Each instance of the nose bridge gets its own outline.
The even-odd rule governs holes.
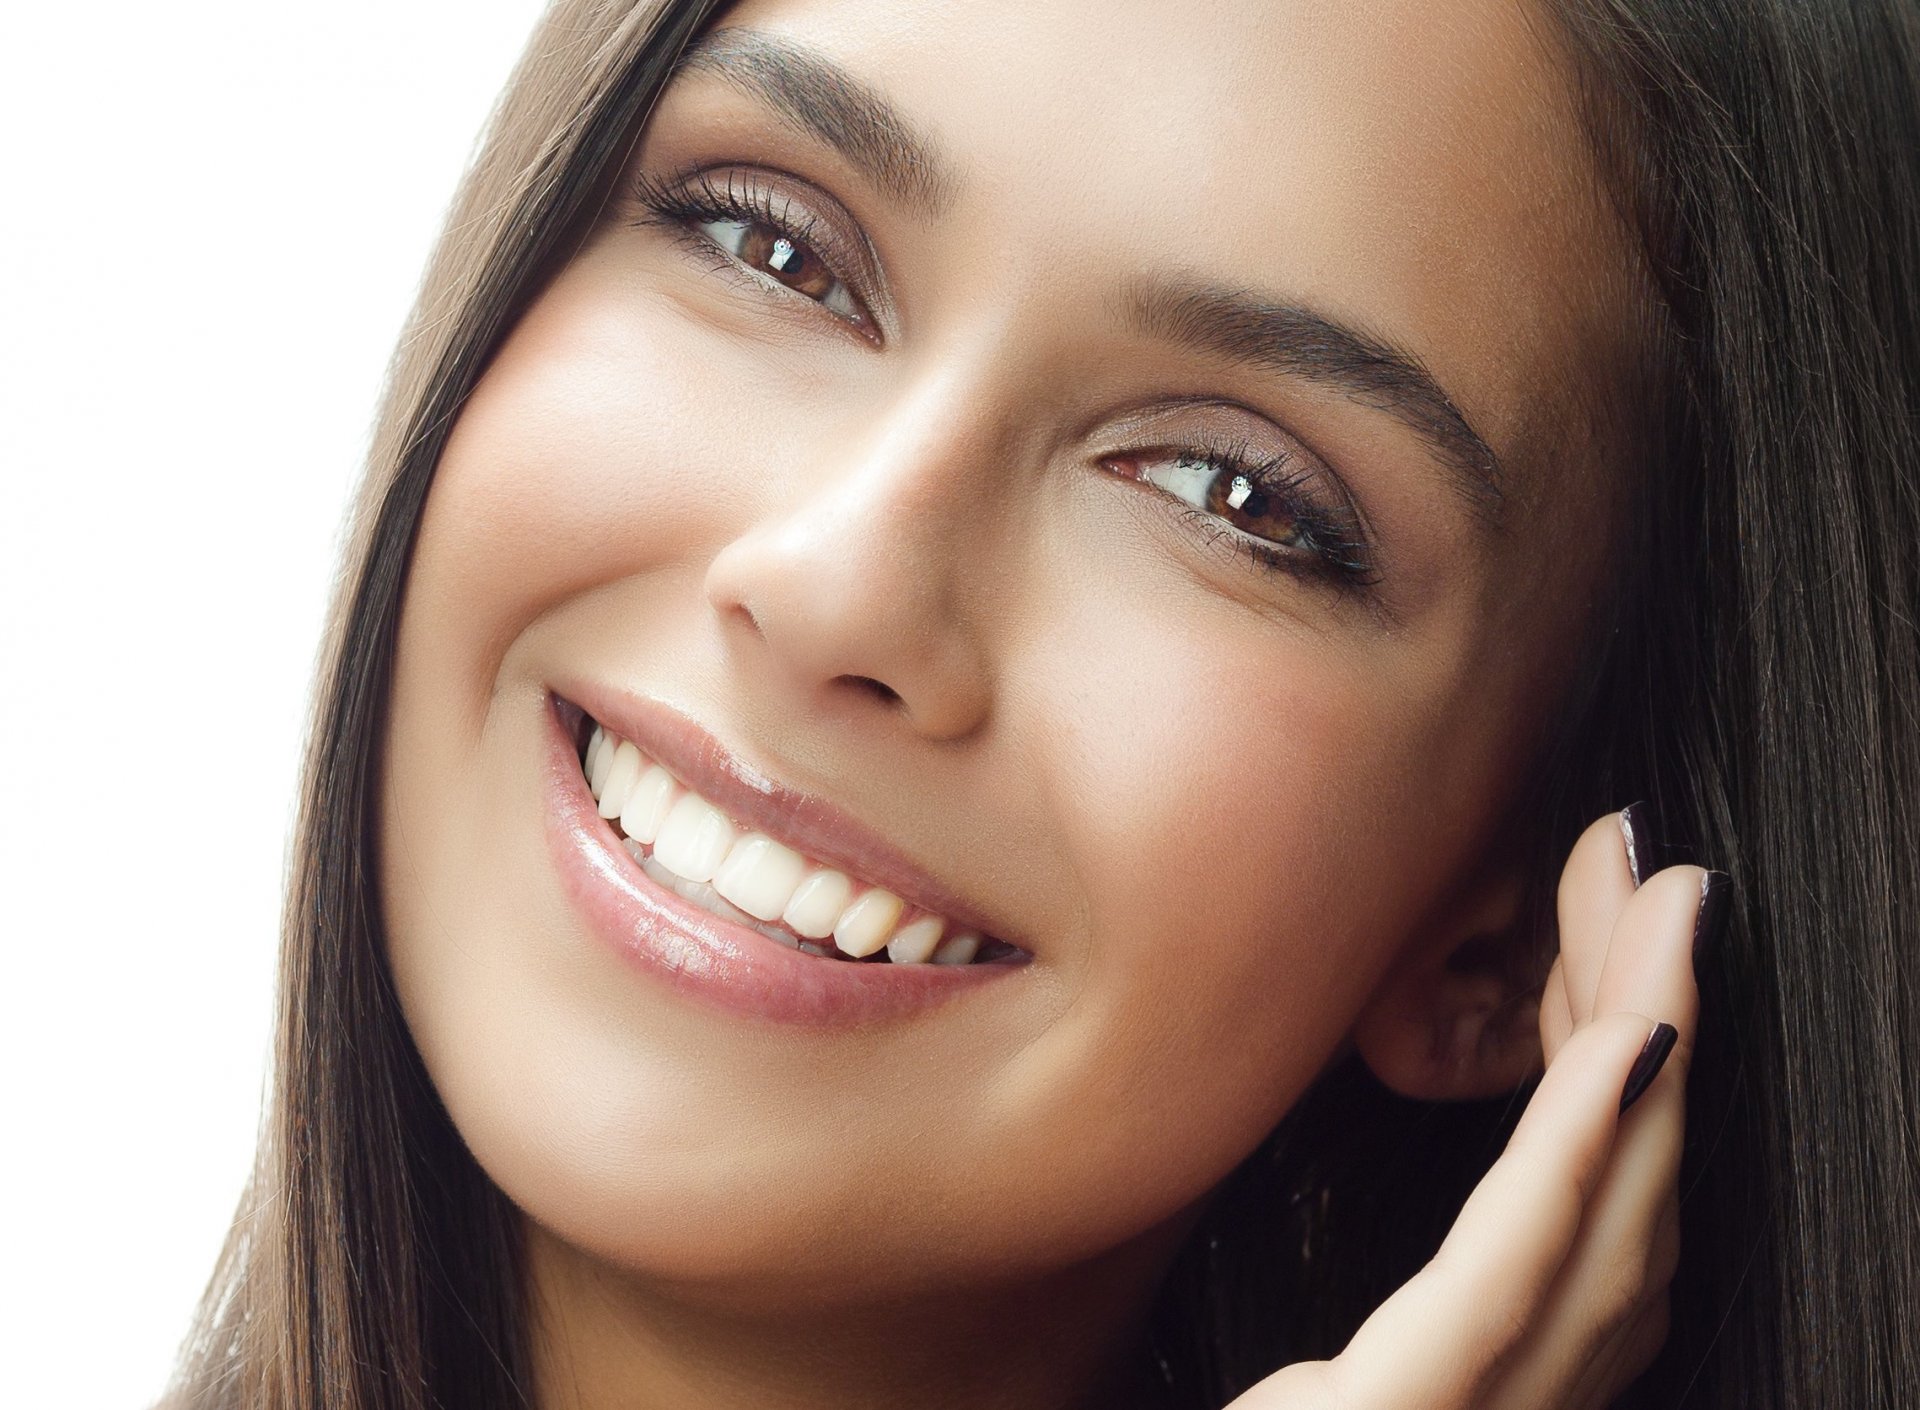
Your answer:
[[[766,467],[760,515],[715,555],[707,574],[707,596],[732,644],[807,693],[892,705],[924,734],[953,738],[984,722],[992,695],[985,606],[1020,440],[1007,382],[995,376],[992,351],[976,346],[973,354],[930,358],[877,399],[825,424],[816,422],[791,460]]]
[[[994,511],[1015,453],[1014,412],[1006,403],[1008,388],[995,376],[991,352],[983,348],[977,357],[949,357],[927,366],[847,439],[843,457],[823,447],[824,472],[837,482],[825,491],[852,513],[890,513],[909,537],[917,532],[952,542],[956,531]]]

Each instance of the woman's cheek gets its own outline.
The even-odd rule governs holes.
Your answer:
[[[1071,657],[1074,668],[1033,677],[1050,694],[1034,719],[1055,743],[1042,779],[1045,812],[1064,830],[1063,849],[1088,898],[1088,934],[1068,953],[1076,999],[1067,1017],[1101,1053],[1099,1077],[1123,1103],[1162,1093],[1167,1107],[1151,1119],[1207,1127],[1197,1138],[1250,1145],[1309,1082],[1338,1044],[1414,915],[1425,911],[1429,878],[1403,861],[1424,851],[1414,820],[1433,817],[1407,737],[1425,738],[1434,706],[1418,689],[1427,678],[1386,644],[1367,649],[1209,605],[1166,587],[1129,602],[1062,595],[1047,658]]]
[[[798,391],[790,384],[768,384],[657,293],[623,287],[588,257],[569,267],[513,330],[462,411],[436,474],[421,539],[434,547],[437,590],[480,611],[510,614],[509,635],[550,607],[586,591],[653,568],[702,564],[752,513],[753,446],[778,444]]]

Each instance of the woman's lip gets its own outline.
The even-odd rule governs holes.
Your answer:
[[[1024,970],[1025,964],[913,965],[851,961],[813,956],[705,911],[655,883],[621,847],[610,823],[600,817],[588,790],[560,700],[550,699],[547,713],[546,826],[549,846],[564,886],[592,930],[618,952],[682,992],[725,1010],[797,1025],[848,1028],[904,1017]]]
[[[600,687],[588,681],[556,686],[554,692],[655,761],[686,786],[740,822],[764,832],[818,862],[843,871],[859,881],[881,886],[920,908],[940,915],[958,929],[969,929],[1030,952],[1033,948],[981,915],[899,851],[879,833],[821,797],[782,785],[748,766],[693,720],[662,702]]]

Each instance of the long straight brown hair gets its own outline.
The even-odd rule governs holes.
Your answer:
[[[433,1091],[404,1024],[386,967],[374,862],[380,763],[399,611],[411,549],[430,481],[453,422],[493,350],[595,212],[612,172],[685,44],[718,0],[560,0],[545,14],[503,95],[451,210],[390,372],[321,648],[284,912],[271,1092],[254,1169],[191,1332],[167,1404],[273,1410],[515,1406],[532,1403],[520,1297],[518,1216],[470,1157]]]
[[[1581,822],[1634,796],[1651,796],[1675,844],[1733,873],[1740,903],[1720,950],[1706,957],[1683,1181],[1684,1249],[1668,1346],[1626,1404],[1791,1410],[1816,1404],[1863,1410],[1907,1404],[1920,1372],[1920,829],[1920,73],[1914,12],[1893,0],[1554,0],[1604,167],[1643,242],[1665,320],[1666,350],[1641,436],[1655,456],[1619,596],[1618,628],[1594,648],[1591,687],[1561,727],[1535,818],[1547,882]],[[174,1410],[485,1410],[533,1404],[518,1214],[473,1161],[438,1100],[405,1027],[388,975],[374,867],[380,759],[399,611],[413,539],[446,435],[490,354],[589,224],[675,60],[721,0],[558,0],[534,34],[459,193],[393,365],[320,656],[283,924],[277,1040],[257,1163],[163,1402]],[[1225,1183],[1166,1282],[1154,1318],[1155,1347],[1182,1404],[1215,1408],[1283,1361],[1334,1354],[1365,1314],[1425,1259],[1510,1130],[1524,1099],[1438,1107],[1393,1098],[1352,1061],[1332,1070]]]

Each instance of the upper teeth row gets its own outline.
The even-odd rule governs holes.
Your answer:
[[[858,959],[885,947],[893,963],[966,964],[974,959],[982,938],[968,929],[948,934],[944,918],[924,911],[902,924],[906,903],[884,888],[863,885],[838,870],[815,864],[767,835],[740,828],[725,813],[680,783],[631,744],[596,725],[585,755],[586,774],[601,817],[616,821],[632,842],[652,846],[649,860],[691,887],[710,890],[757,921],[783,925],[799,936],[819,942],[829,936],[841,951]]]

